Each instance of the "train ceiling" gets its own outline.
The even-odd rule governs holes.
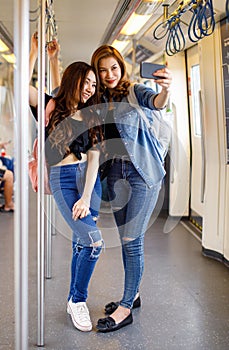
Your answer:
[[[63,67],[76,60],[83,60],[89,62],[92,53],[100,44],[105,43],[112,44],[113,40],[118,37],[122,28],[132,13],[138,9],[144,12],[149,6],[149,0],[72,0],[48,0],[52,5],[54,10],[58,37],[61,47],[61,55]],[[178,8],[182,0],[156,0],[150,5],[153,10],[149,20],[137,34],[132,37],[137,44],[136,57],[139,61],[143,59],[151,59],[154,55],[163,54],[165,47],[165,40],[155,40],[153,33],[155,28],[163,19],[164,4],[169,4],[168,13],[170,14]],[[8,40],[13,46],[13,15],[14,0],[0,0],[0,6],[1,10],[0,19],[0,37],[3,29]],[[36,30],[37,26],[36,17],[37,0],[30,0],[30,8],[33,12],[30,15],[30,29],[31,33]],[[220,18],[221,14],[225,11],[225,0],[213,0],[214,9],[216,16],[216,20]],[[182,17],[182,24],[185,36],[187,36],[187,25],[190,20],[191,13],[187,11]],[[131,63],[131,56],[132,44],[130,43],[123,53]]]

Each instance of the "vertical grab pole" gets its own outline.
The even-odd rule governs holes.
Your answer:
[[[53,197],[51,198],[52,204],[52,232],[51,230],[52,235],[56,235],[56,211],[55,203]]]
[[[51,279],[52,277],[52,203],[53,205],[51,196],[46,196],[46,214],[47,212],[46,221],[46,267],[45,278],[47,279]]]
[[[52,200],[51,196],[47,195],[46,198],[46,259],[45,274],[45,278],[47,279],[51,279],[52,275],[52,232],[51,234],[52,228]],[[47,61],[47,89],[49,94],[51,94],[51,84],[50,67],[50,63],[48,59]],[[47,38],[48,42],[51,40],[50,33],[49,31],[47,34]]]
[[[28,66],[29,44],[29,0],[14,0],[14,21],[15,25],[14,30],[16,62],[16,68],[14,78],[15,104],[15,127],[14,131],[15,145],[15,153],[16,165],[15,169],[16,175],[15,199],[14,234],[14,254],[15,260],[14,264],[15,276],[15,350],[24,350],[28,349],[28,117],[28,105],[29,77]]]
[[[132,64],[131,79],[134,79],[135,81],[135,77],[136,61],[136,51],[137,41],[134,39],[132,39],[132,45],[133,49],[132,54]]]
[[[45,110],[44,101],[45,73],[45,10],[46,0],[39,0],[40,12],[38,27],[38,160],[39,158],[38,167],[38,186],[37,207],[38,211],[37,216],[38,216],[37,223],[37,276],[38,316],[38,323],[37,346],[44,346],[44,241],[45,237],[44,232],[44,164],[45,160],[44,149],[44,141],[45,135],[44,131],[45,127],[44,108]]]

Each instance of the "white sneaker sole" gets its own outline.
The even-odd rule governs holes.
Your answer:
[[[76,328],[81,331],[86,332],[88,332],[92,330],[92,325],[91,323],[89,327],[89,325],[87,326],[83,326],[77,323],[77,322],[74,317],[74,315],[68,303],[67,308],[67,313],[71,316],[72,322],[75,327]]]

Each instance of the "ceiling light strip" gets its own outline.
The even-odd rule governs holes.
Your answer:
[[[8,47],[10,51],[14,52],[13,51],[13,41],[10,34],[4,25],[2,21],[0,21],[0,37]]]
[[[121,0],[118,4],[106,31],[101,41],[101,44],[105,44],[110,43],[115,39],[126,22],[131,15],[136,9],[141,2],[143,0]]]

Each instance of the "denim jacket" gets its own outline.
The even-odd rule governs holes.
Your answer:
[[[163,151],[161,146],[157,139],[151,133],[136,108],[130,105],[126,97],[124,97],[121,102],[114,102],[114,119],[118,130],[131,160],[134,166],[147,185],[151,188],[162,180],[165,175]],[[144,111],[148,119],[153,122],[150,109],[156,109],[153,104],[152,97],[157,95],[151,88],[147,87],[143,84],[135,84],[134,89],[138,102]],[[108,104],[103,105],[101,116],[104,121],[108,108]],[[108,102],[106,96],[104,96],[104,102]]]

